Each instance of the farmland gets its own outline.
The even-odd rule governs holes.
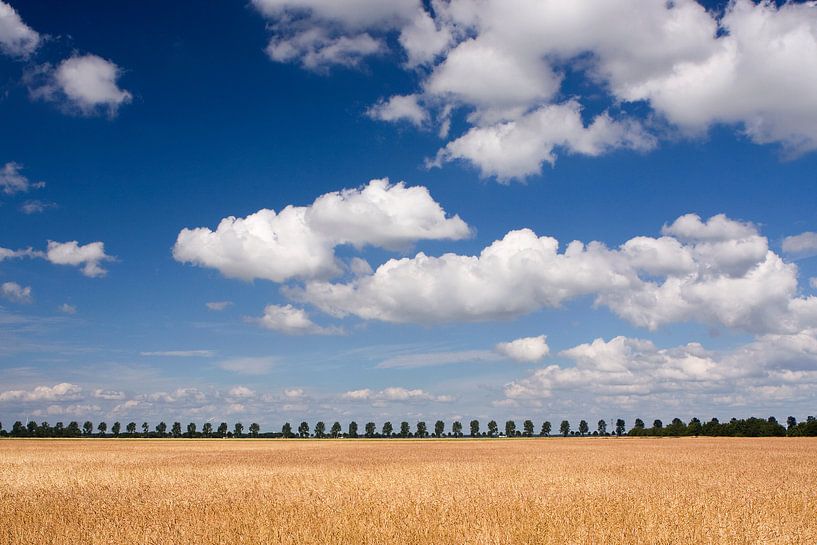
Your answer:
[[[817,438],[703,438],[657,439],[635,438],[549,439],[501,440],[335,440],[6,440],[0,441],[0,544],[28,545],[65,544],[350,544],[502,544],[506,543],[579,544],[751,544],[812,545],[817,542]]]

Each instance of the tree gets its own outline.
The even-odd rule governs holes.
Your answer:
[[[570,432],[570,426],[569,421],[565,420],[564,419],[561,423],[560,428],[560,432],[565,438]]]
[[[791,430],[795,428],[797,424],[797,421],[795,417],[791,416],[790,415],[787,419],[787,430]]]
[[[129,422],[126,426],[126,432],[130,435],[134,435],[136,431],[136,423],[134,422]]]
[[[144,437],[147,437],[149,432],[149,426],[148,422],[143,422],[142,426],[143,434]]]
[[[416,426],[416,432],[415,436],[419,438],[423,438],[427,436],[428,435],[426,423],[423,421],[419,421]]]
[[[367,422],[365,426],[365,436],[368,438],[372,438],[375,436],[376,432],[376,426],[374,422]]]
[[[244,428],[243,424],[239,422],[237,422],[234,427],[234,437],[239,438],[240,438],[243,432]],[[307,430],[307,435],[308,433],[308,428]]]
[[[523,432],[524,436],[529,437],[533,436],[534,432],[534,425],[532,421],[530,420],[525,420],[523,423]]]
[[[462,423],[459,421],[455,421],[452,425],[452,430],[454,437],[462,437]]]
[[[195,436],[196,432],[196,424],[191,422],[187,426],[187,435],[189,438],[193,438]]]
[[[223,438],[226,437],[228,430],[228,424],[225,422],[221,422],[218,427],[217,430],[218,435]]]
[[[100,436],[104,436],[107,430],[107,424],[103,421],[102,423],[101,421],[97,427]]]
[[[490,437],[494,437],[498,435],[498,426],[495,420],[491,420],[488,424],[488,434]]]
[[[325,437],[326,433],[326,426],[324,422],[320,421],[316,423],[315,427],[314,434],[316,438],[321,438]]]
[[[607,434],[607,424],[605,420],[604,419],[600,419],[597,424],[597,430],[599,434],[599,435],[603,436]]]
[[[83,425],[83,434],[87,436],[90,436],[93,430],[93,425],[91,421],[86,421]],[[32,422],[30,422],[29,425],[29,430],[31,433],[31,426]]]
[[[540,433],[540,435],[545,436],[549,436],[550,432],[551,432],[552,426],[550,421],[544,421],[542,425]]]
[[[282,427],[282,436],[285,438],[291,438],[293,434],[292,433],[292,428],[290,423],[286,422]]]
[[[172,426],[171,433],[174,438],[179,438],[182,434],[182,430],[180,422],[174,422]]]
[[[660,419],[656,419],[653,423],[653,428],[657,430],[661,430],[663,428],[663,424],[661,420]]]
[[[645,428],[645,424],[643,420],[639,418],[635,419],[634,427],[635,429],[642,430]]]
[[[479,435],[479,430],[480,428],[479,421],[475,419],[470,422],[470,433],[471,437],[475,437]]]
[[[515,436],[516,432],[516,426],[514,421],[512,420],[508,420],[505,424],[505,434],[507,437],[511,437]]]
[[[81,432],[77,421],[71,421],[66,429],[66,435],[70,437],[76,437],[80,436]]]
[[[690,435],[697,436],[701,435],[702,431],[702,424],[700,420],[696,417],[692,418],[687,426],[687,433]]]
[[[334,422],[331,428],[330,433],[332,438],[336,438],[341,434],[342,430],[341,424],[338,421]]]
[[[111,429],[112,433],[114,437],[118,437],[120,434],[121,429],[121,425],[120,422],[116,421],[113,425]]]
[[[260,430],[260,425],[254,422],[250,425],[249,430],[253,438],[257,438],[259,434]]]
[[[589,428],[588,424],[585,420],[581,420],[579,426],[579,430],[580,434],[582,437],[587,433],[589,432]]]
[[[442,420],[438,420],[435,422],[434,433],[435,437],[439,438],[443,436],[445,424]]]
[[[351,438],[357,438],[358,436],[358,425],[355,421],[350,422],[350,423],[348,427],[348,436]]]
[[[203,426],[202,431],[203,436],[207,438],[211,437],[212,433],[212,425],[210,422],[206,422]]]
[[[159,437],[163,437],[165,434],[167,429],[167,425],[166,423],[162,421],[155,428],[157,433]]]
[[[11,433],[12,436],[17,437],[24,436],[26,433],[25,429],[21,421],[16,421],[13,425]]]
[[[390,421],[386,421],[383,425],[382,430],[382,435],[385,437],[391,437],[393,433],[393,427]]]
[[[37,435],[38,426],[36,422],[30,420],[26,426],[27,430],[27,434],[32,437]],[[93,426],[91,423],[91,428],[88,432],[89,436],[93,430]]]
[[[299,425],[298,429],[298,433],[299,437],[304,438],[308,438],[309,436],[309,426],[307,422],[303,421]]]
[[[39,437],[50,437],[52,434],[51,425],[46,421],[44,421],[37,427],[36,434]]]
[[[405,421],[402,421],[400,427],[400,436],[404,438],[409,437],[410,435],[410,430],[409,423]]]
[[[57,422],[55,426],[53,431],[55,437],[63,437],[64,435],[64,426],[62,422]],[[2,431],[2,428],[0,424],[0,431]]]
[[[622,436],[625,432],[626,425],[624,420],[620,418],[616,420],[616,424],[615,428],[617,437],[618,436]]]

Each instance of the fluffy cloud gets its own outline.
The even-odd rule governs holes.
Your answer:
[[[382,100],[366,111],[371,118],[389,122],[403,120],[421,128],[429,119],[428,112],[418,103],[418,95],[409,95],[403,96],[395,95],[386,100]]]
[[[433,395],[422,389],[409,389],[401,387],[387,387],[382,390],[374,391],[369,389],[351,390],[340,395],[342,399],[354,401],[371,401],[380,403],[385,402],[414,401],[429,401],[448,402],[452,400],[451,396],[443,395]]]
[[[39,34],[24,23],[18,14],[11,6],[4,2],[0,1],[0,51],[9,56],[24,59],[29,57],[37,48],[41,40]]]
[[[290,388],[288,389],[284,389],[283,393],[286,398],[293,399],[302,398],[305,394],[303,388]]]
[[[21,174],[22,165],[14,162],[9,162],[4,165],[0,172],[0,188],[4,194],[11,195],[26,192],[33,188],[41,188],[45,186],[45,182],[30,182],[28,178]]]
[[[351,36],[332,37],[321,29],[313,28],[282,38],[275,38],[271,40],[266,50],[271,59],[280,62],[290,62],[299,60],[306,69],[320,70],[332,65],[341,65],[349,67],[358,65],[362,58],[380,52],[382,48],[381,43],[368,34],[364,33]]]
[[[798,235],[785,237],[782,243],[782,248],[785,253],[798,256],[809,256],[817,254],[817,232],[805,232]]]
[[[372,180],[367,186],[321,195],[309,207],[288,206],[279,212],[263,209],[244,218],[229,217],[222,220],[215,231],[206,228],[184,229],[179,233],[173,252],[175,260],[218,269],[224,276],[249,280],[257,278],[280,282],[295,278],[321,278],[338,274],[341,270],[333,249],[342,244],[349,244],[359,248],[368,245],[401,250],[417,240],[461,239],[471,234],[467,224],[457,216],[447,217],[441,206],[432,199],[427,189],[421,186],[407,187],[402,182],[393,185],[384,180]]]
[[[544,358],[549,354],[550,350],[546,340],[546,336],[540,335],[541,336],[521,338],[512,341],[497,344],[495,348],[498,352],[512,359],[523,362],[535,362]]]
[[[255,5],[272,23],[271,57],[282,62],[300,62],[309,69],[335,64],[356,65],[366,56],[383,52],[393,35],[405,56],[407,69],[422,66],[419,87],[399,97],[404,104],[385,102],[373,107],[373,117],[387,121],[410,119],[416,124],[429,125],[426,116],[406,101],[408,96],[434,106],[436,121],[445,127],[452,108],[464,108],[470,128],[443,147],[437,160],[463,159],[476,165],[483,173],[504,180],[536,174],[542,162],[554,162],[556,150],[597,155],[619,148],[649,149],[655,142],[640,126],[613,112],[584,122],[578,115],[554,115],[571,105],[563,102],[565,72],[580,80],[576,104],[603,96],[620,111],[642,103],[684,135],[703,134],[713,123],[732,126],[757,144],[780,143],[791,154],[817,149],[817,10],[811,2],[758,2],[735,0],[719,14],[692,0],[641,3],[637,0],[614,0],[609,2],[542,0],[476,0],[432,1],[427,11],[419,1],[378,2],[359,0],[341,10],[318,0],[256,0]],[[514,152],[511,160],[501,160],[507,152]],[[493,156],[484,160],[479,150]]]
[[[600,339],[565,350],[558,355],[572,361],[572,366],[550,365],[536,371],[527,377],[507,384],[503,390],[508,400],[527,400],[562,395],[574,396],[586,394],[588,400],[601,398],[602,402],[622,406],[685,400],[697,405],[715,403],[733,404],[749,395],[757,399],[794,401],[807,398],[817,383],[817,329],[809,329],[793,334],[776,334],[762,335],[750,342],[730,350],[713,351],[695,343],[665,349],[656,347],[651,341],[618,336],[608,341]]]
[[[306,17],[313,22],[330,22],[348,29],[356,29],[379,25],[394,25],[406,20],[413,16],[420,5],[419,0],[397,0],[390,2],[382,2],[378,0],[351,0],[340,4],[332,0],[253,0],[253,5],[264,15],[272,19]]]
[[[255,392],[251,389],[244,386],[237,386],[232,388],[228,392],[228,396],[236,398],[251,398],[255,396]]]
[[[386,30],[399,27],[403,22],[408,21],[420,10],[419,3],[414,0],[400,0],[392,2],[381,2],[374,0],[355,0],[341,4],[319,0],[253,0],[255,7],[272,22],[273,35],[266,50],[271,59],[278,62],[298,62],[308,70],[323,70],[336,65],[351,67],[358,65],[363,58],[385,51],[386,46],[382,38],[364,30],[371,27],[376,30],[375,34],[380,34],[382,29]]]
[[[28,303],[32,302],[31,289],[30,287],[24,287],[15,282],[5,282],[0,285],[0,296],[1,296],[10,301],[20,303]]]
[[[93,115],[103,111],[114,117],[120,107],[133,99],[131,93],[120,88],[117,81],[122,70],[114,63],[97,55],[74,56],[64,60],[56,67],[45,65],[30,73],[28,77],[30,94],[34,98],[57,102],[83,115]]]
[[[479,168],[483,176],[495,176],[500,182],[506,182],[513,178],[524,178],[529,175],[540,173],[543,161],[553,165],[556,160],[556,148],[564,149],[568,153],[596,156],[618,147],[645,151],[655,146],[655,140],[645,132],[636,121],[615,121],[606,113],[598,116],[586,126],[581,118],[579,102],[571,101],[566,103],[544,106],[515,120],[493,125],[472,128],[466,134],[447,144],[429,165],[440,166],[443,162],[461,159],[467,160]]]
[[[661,238],[635,237],[614,250],[597,241],[584,244],[574,240],[560,253],[558,241],[526,229],[510,232],[474,257],[448,253],[436,258],[419,252],[414,258],[390,259],[369,275],[359,277],[348,283],[309,282],[303,287],[284,290],[293,298],[313,304],[336,318],[349,315],[392,322],[432,323],[510,318],[545,308],[557,308],[567,300],[593,294],[597,305],[603,305],[635,325],[653,329],[669,323],[694,321],[757,332],[793,332],[817,320],[817,298],[797,296],[797,267],[769,251],[767,240],[750,224],[731,220],[720,214],[704,222],[696,215],[685,215],[664,228]]]
[[[79,245],[77,241],[63,242],[48,241],[48,245],[45,254],[45,258],[52,263],[60,265],[81,266],[83,275],[90,277],[99,277],[107,275],[107,271],[99,265],[106,261],[112,261],[115,259],[105,253],[103,242],[94,242],[83,245]]]
[[[76,241],[64,242],[48,241],[46,252],[30,249],[13,250],[5,248],[0,248],[0,262],[7,259],[34,258],[44,259],[54,264],[82,267],[82,273],[89,277],[98,277],[105,276],[108,272],[99,264],[106,261],[112,261],[116,259],[105,253],[103,242],[93,242],[82,246]]]
[[[248,321],[255,323],[267,329],[291,335],[313,334],[324,335],[330,335],[339,334],[343,332],[340,328],[334,327],[322,327],[312,321],[305,310],[288,305],[283,306],[279,305],[269,305],[265,307],[263,316],[259,318],[248,318]]]
[[[109,400],[122,400],[126,397],[124,392],[119,390],[99,389],[95,389],[93,392],[93,397],[100,399]]]
[[[26,402],[49,401],[60,401],[81,399],[81,395],[82,389],[77,385],[69,383],[60,383],[53,386],[38,386],[30,390],[11,390],[0,392],[0,402]]]

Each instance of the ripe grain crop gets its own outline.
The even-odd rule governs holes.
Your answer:
[[[814,545],[817,541],[817,439],[703,439],[510,439],[501,440],[0,440],[0,543],[8,545],[72,545],[357,544],[643,544]]]

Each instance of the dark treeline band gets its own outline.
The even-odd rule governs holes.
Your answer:
[[[454,421],[447,433],[444,421],[437,420],[430,431],[424,421],[416,422],[413,431],[408,422],[402,421],[396,429],[389,420],[379,430],[373,421],[366,423],[363,430],[359,430],[357,422],[351,421],[344,432],[339,422],[333,423],[329,430],[323,421],[317,422],[313,431],[307,422],[301,422],[295,431],[290,423],[285,423],[280,432],[262,432],[259,424],[253,423],[245,430],[243,424],[237,422],[231,430],[226,422],[215,427],[209,422],[198,429],[196,423],[188,423],[183,430],[181,423],[175,422],[169,427],[162,421],[152,429],[146,421],[140,425],[130,422],[123,428],[120,422],[114,422],[109,430],[106,422],[101,422],[95,427],[91,421],[85,421],[81,427],[75,420],[66,425],[59,421],[53,426],[48,423],[31,421],[26,425],[19,421],[13,424],[11,431],[4,430],[0,422],[0,437],[72,438],[77,437],[150,438],[360,438],[379,439],[398,438],[531,437],[561,436],[565,437],[634,436],[710,436],[753,437],[817,436],[817,418],[810,416],[802,423],[789,416],[785,426],[772,417],[765,419],[753,417],[720,422],[716,417],[705,423],[694,417],[687,424],[677,417],[665,426],[661,420],[655,420],[650,428],[639,418],[628,431],[624,419],[611,420],[608,432],[607,420],[598,420],[596,429],[591,432],[587,421],[581,420],[577,429],[573,429],[568,419],[561,421],[559,429],[555,431],[547,420],[535,431],[533,420],[525,420],[521,429],[517,429],[515,420],[507,420],[502,431],[494,420],[488,421],[486,430],[481,430],[479,420],[470,420],[468,432],[464,432],[462,422]]]

